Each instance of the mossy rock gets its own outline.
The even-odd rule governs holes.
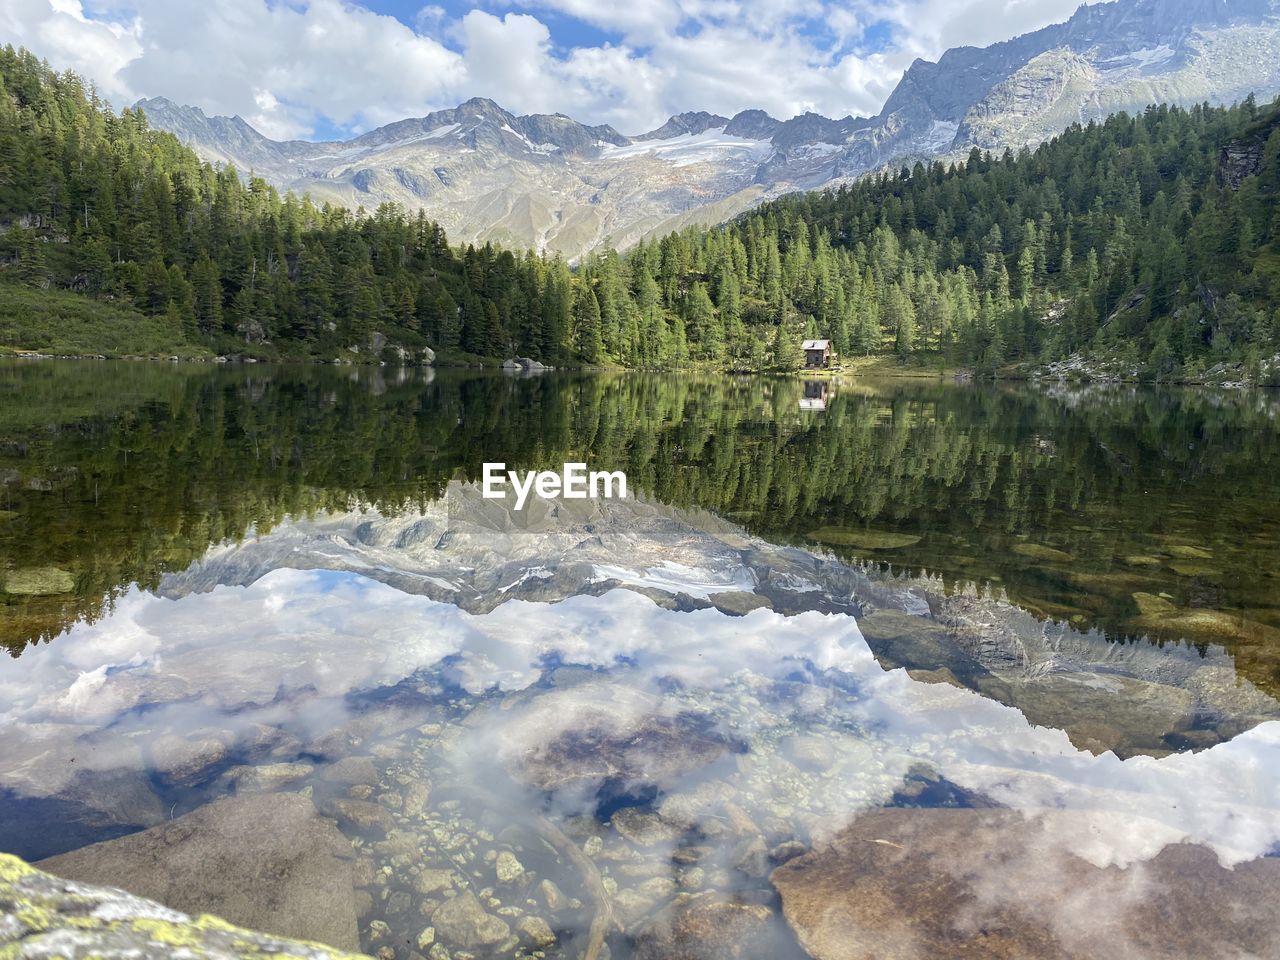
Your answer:
[[[19,514],[18,512],[10,510],[0,510],[0,523],[2,523],[14,520],[18,518]]]
[[[1179,561],[1169,564],[1170,570],[1183,577],[1213,580],[1220,578],[1221,574],[1218,569],[1208,564],[1191,561]]]
[[[851,547],[874,550],[887,550],[898,549],[914,545],[920,542],[921,536],[892,531],[833,527],[824,527],[810,532],[807,536],[811,540],[829,545]]]
[[[1212,552],[1199,547],[1183,544],[1175,544],[1167,547],[1167,552],[1172,556],[1179,559],[1190,560],[1205,560],[1212,559],[1213,555]]]
[[[1068,563],[1072,561],[1072,556],[1065,551],[1042,544],[1030,542],[1016,543],[1012,548],[1013,552],[1028,558],[1048,562],[1055,562]]]
[[[10,594],[21,595],[50,595],[70,593],[75,589],[75,577],[68,571],[52,566],[21,568],[11,571],[6,576],[4,582],[4,591]]]
[[[1152,555],[1128,555],[1121,560],[1126,566],[1141,567],[1159,567],[1163,565],[1164,561],[1162,558]]]
[[[1157,595],[1144,592],[1136,592],[1131,595],[1143,616],[1157,616],[1174,613],[1178,609],[1172,602]]]
[[[356,956],[316,943],[277,937],[240,928],[211,915],[194,917],[117,889],[70,882],[35,869],[12,855],[0,854],[0,900],[5,902],[10,924],[0,937],[0,956],[17,958],[66,957],[98,957],[107,960],[158,960],[180,956],[196,960],[203,958],[304,958],[308,960],[356,960]]]

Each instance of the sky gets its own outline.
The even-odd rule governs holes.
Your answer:
[[[832,117],[875,114],[913,59],[935,59],[952,45],[987,45],[1070,17],[1081,0],[495,0],[480,2],[386,0],[4,0],[0,5],[0,42],[25,46],[59,69],[73,69],[88,78],[117,107],[159,95],[216,114],[241,116],[270,138],[323,139],[351,136],[389,122],[456,105],[471,96],[488,96],[515,113],[565,113],[585,123],[609,123],[627,135],[654,129],[675,113],[699,109],[730,116],[743,109],[761,108],[782,119],[810,110]]]

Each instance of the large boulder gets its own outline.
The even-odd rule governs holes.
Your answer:
[[[920,957],[945,957],[949,960],[1091,960],[1104,956],[1133,960],[1224,960],[1229,957],[1280,957],[1280,859],[1266,858],[1225,869],[1211,849],[1187,844],[1169,844],[1153,857],[1123,866],[1096,866],[1082,856],[1107,849],[1097,840],[1097,819],[1070,813],[1046,813],[1032,818],[1007,809],[888,809],[863,813],[828,845],[779,866],[770,876],[782,898],[784,914],[805,950],[816,960],[913,960]],[[1132,817],[1137,837],[1150,827]]]
[[[266,957],[304,958],[308,960],[355,960],[355,956],[313,943],[289,940],[236,927],[208,914],[197,918],[113,888],[95,887],[43,873],[12,856],[0,853],[0,903],[4,903],[3,920],[0,924],[0,955],[17,960],[51,960],[56,957],[93,957],[102,960],[167,960],[179,956],[195,960],[235,960]]]
[[[310,799],[289,793],[226,797],[170,822],[133,835],[96,844],[40,862],[39,868],[65,878],[91,884],[112,885],[187,914],[214,914],[233,923],[280,936],[318,941],[347,951],[359,949],[352,877],[352,849],[331,820],[320,817]]]

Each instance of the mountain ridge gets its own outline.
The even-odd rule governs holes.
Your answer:
[[[1114,0],[1080,7],[1069,20],[981,48],[950,48],[935,62],[918,59],[906,70],[877,116],[834,119],[810,112],[781,121],[758,109],[742,110],[732,118],[697,110],[674,115],[655,129],[629,137],[608,125],[586,125],[565,114],[514,115],[491,99],[475,97],[453,108],[401,120],[343,141],[270,141],[240,117],[214,117],[159,97],[137,103],[155,127],[172,132],[207,159],[254,171],[275,185],[352,207],[391,202],[426,211],[461,242],[491,241],[576,257],[601,246],[623,247],[675,228],[727,219],[766,199],[795,191],[838,184],[895,164],[959,158],[973,148],[996,151],[1037,145],[1072,125],[1155,104],[1221,103],[1280,92],[1280,0]]]

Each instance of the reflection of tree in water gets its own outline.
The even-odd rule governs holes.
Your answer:
[[[212,544],[269,528],[286,516],[367,505],[393,511],[436,499],[455,474],[478,480],[483,461],[505,460],[511,468],[550,467],[572,459],[627,472],[632,487],[671,504],[715,509],[765,537],[802,542],[817,528],[838,531],[841,553],[937,571],[949,581],[993,581],[1041,613],[1120,629],[1140,614],[1132,596],[1169,593],[1177,605],[1247,608],[1256,621],[1278,623],[1269,574],[1277,569],[1273,468],[1280,446],[1270,401],[1213,394],[1120,390],[1074,395],[913,382],[837,386],[820,417],[799,410],[802,381],[633,375],[515,379],[388,369],[222,368],[53,364],[9,366],[0,373],[0,544],[6,569],[0,635],[11,650],[55,635],[78,618],[94,618],[131,582],[153,588],[162,573],[190,565]],[[33,593],[58,572],[74,577],[73,593]]]

